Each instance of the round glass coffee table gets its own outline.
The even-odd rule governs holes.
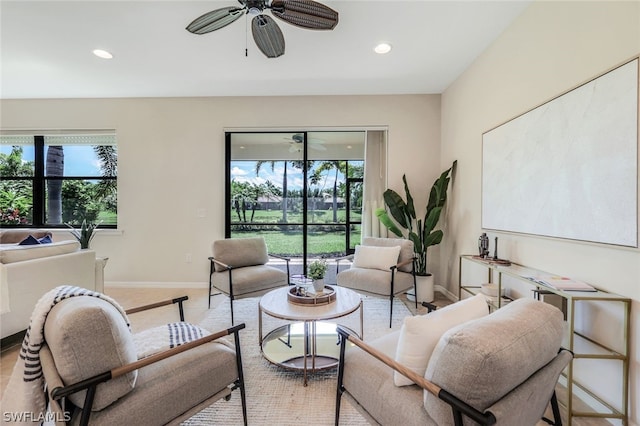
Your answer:
[[[359,310],[360,316],[360,338],[363,333],[363,318],[362,301],[361,296],[349,289],[333,286],[336,293],[336,298],[332,303],[313,305],[302,305],[289,302],[288,293],[291,287],[278,288],[264,295],[259,302],[259,343],[264,357],[273,364],[290,369],[303,371],[304,385],[307,386],[307,373],[334,367],[338,364],[340,347],[335,323],[325,321],[347,316]],[[275,318],[293,322],[280,326],[263,336],[263,313]]]

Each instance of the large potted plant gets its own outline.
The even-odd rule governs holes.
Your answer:
[[[413,241],[416,260],[416,276],[432,276],[427,270],[427,249],[440,243],[444,235],[442,229],[435,229],[447,198],[447,191],[451,176],[457,164],[457,159],[451,167],[443,172],[431,187],[428,201],[423,218],[418,218],[414,205],[413,199],[404,174],[403,179],[406,201],[396,192],[388,188],[383,195],[386,207],[376,209],[376,215],[384,226],[396,236]],[[431,294],[424,297],[428,301],[433,301],[432,289]]]

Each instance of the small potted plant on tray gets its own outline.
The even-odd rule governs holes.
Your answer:
[[[308,265],[308,271],[307,276],[313,280],[313,286],[316,293],[322,293],[324,290],[324,277],[328,267],[326,260],[322,259],[317,259],[319,260],[315,260]]]

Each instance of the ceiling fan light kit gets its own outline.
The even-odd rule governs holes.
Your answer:
[[[217,9],[206,13],[192,21],[186,28],[191,33],[201,35],[220,29],[239,19],[243,15],[248,14],[254,16],[251,24],[254,41],[262,53],[269,58],[273,58],[283,55],[285,51],[284,37],[279,27],[271,17],[263,13],[268,8],[274,16],[288,23],[305,29],[324,30],[331,30],[338,24],[338,12],[322,4],[312,0],[238,0],[243,7],[230,6]]]

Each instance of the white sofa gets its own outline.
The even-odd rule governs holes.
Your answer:
[[[2,339],[27,329],[31,314],[37,301],[48,291],[60,285],[75,285],[89,289],[103,292],[103,286],[102,282],[96,284],[96,253],[91,250],[81,250],[78,241],[61,241],[48,244],[34,245],[0,244],[0,330]]]

